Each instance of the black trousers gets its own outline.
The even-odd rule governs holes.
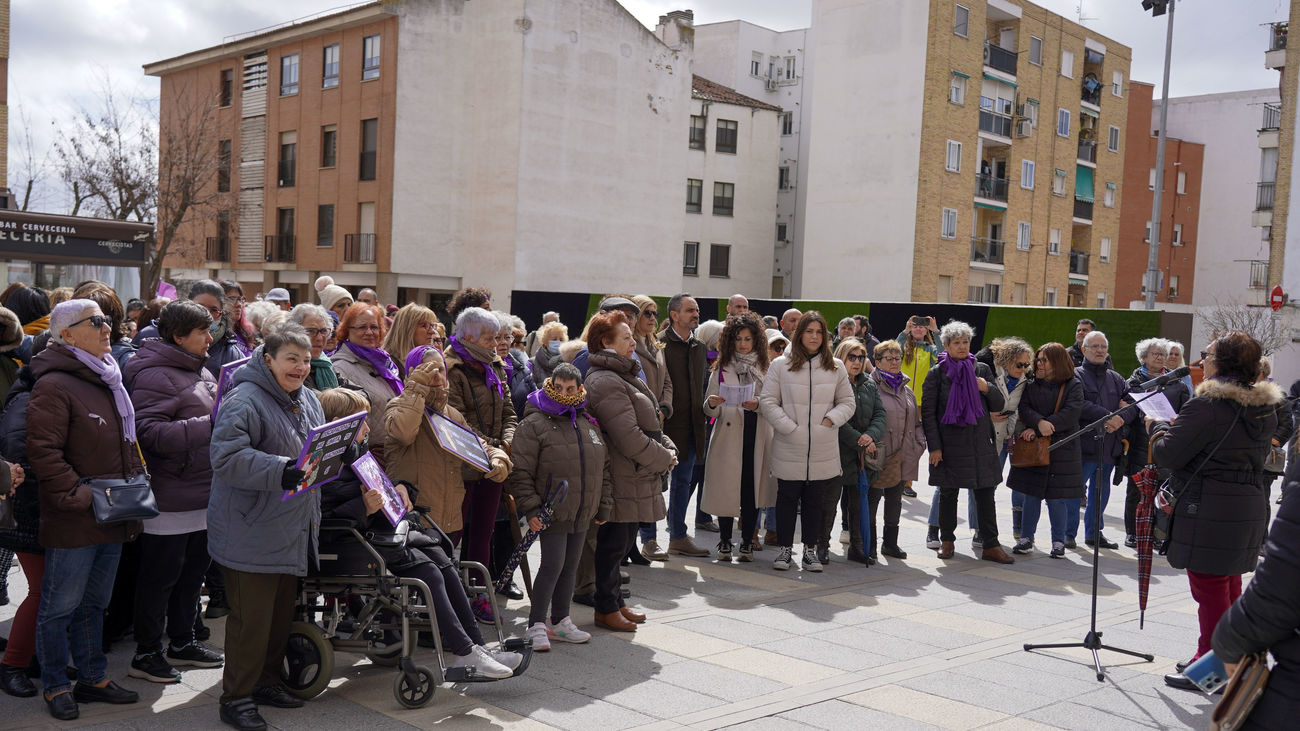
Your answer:
[[[420,579],[429,587],[434,611],[444,648],[459,656],[467,655],[475,644],[485,644],[457,571],[449,562],[441,568],[433,563],[422,562],[396,573],[404,577]]]
[[[206,530],[176,535],[141,534],[138,541],[140,545],[140,565],[135,589],[134,630],[138,655],[163,650],[161,643],[164,627],[173,647],[180,648],[193,641],[200,591],[210,563],[207,545],[207,534]]]
[[[822,502],[827,491],[839,487],[840,476],[828,479],[807,481],[778,479],[778,490],[776,504],[778,535],[781,546],[792,547],[794,542],[794,525],[797,517],[801,521],[802,543],[807,546],[815,546],[821,526]]]
[[[873,487],[869,489],[868,493],[871,533],[871,544],[874,546],[883,535],[877,532],[877,523],[878,507],[883,497],[884,503],[884,525],[887,531],[894,529],[889,535],[895,536],[895,544],[888,544],[881,540],[882,545],[896,547],[896,537],[901,515],[901,508],[904,486],[900,483],[892,487],[880,489]]]
[[[994,500],[996,488],[991,487],[969,489],[970,498],[975,503],[980,535],[985,551],[999,546],[995,504]],[[941,540],[949,542],[955,541],[955,531],[957,523],[957,506],[958,494],[964,488],[952,488],[940,487],[940,502],[939,523]]]
[[[598,527],[594,557],[595,579],[595,593],[594,608],[597,613],[606,614],[617,612],[624,604],[621,594],[620,564],[630,547],[634,545],[639,524],[635,522],[618,523],[608,522]]]

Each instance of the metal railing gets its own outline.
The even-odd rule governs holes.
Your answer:
[[[1008,178],[999,178],[992,175],[982,173],[977,175],[975,196],[1006,202],[1008,196],[1009,182]]]
[[[344,244],[344,263],[374,264],[376,260],[376,235],[372,233],[362,233],[360,234],[346,234]]]
[[[1281,109],[1280,105],[1264,104],[1262,122],[1260,131],[1275,130],[1280,129],[1281,115]]]
[[[1074,210],[1073,214],[1075,218],[1091,221],[1093,217],[1094,202],[1076,198],[1074,204]]]
[[[970,261],[978,263],[1004,264],[1005,241],[980,237],[971,237],[971,248]]]
[[[1268,24],[1269,28],[1269,51],[1284,50],[1287,48],[1288,27],[1289,22],[1277,22]]]
[[[266,235],[264,239],[264,261],[268,263],[295,263],[295,235]]]
[[[979,130],[1009,138],[1012,136],[1013,122],[1013,118],[1009,115],[999,113],[981,109],[979,113]]]
[[[1080,140],[1078,144],[1078,158],[1076,159],[1096,164],[1096,142],[1092,140]]]
[[[1256,260],[1251,262],[1249,288],[1254,289],[1263,289],[1267,288],[1269,277],[1269,262],[1265,260]]]
[[[206,237],[206,261],[218,261],[223,262],[230,261],[230,241],[228,237]]]
[[[1260,211],[1273,209],[1274,205],[1275,182],[1259,182],[1257,190],[1257,199],[1256,210]]]
[[[1088,276],[1089,272],[1089,265],[1090,253],[1071,250],[1069,253],[1069,273]]]
[[[1004,49],[990,41],[986,41],[985,46],[984,63],[990,67],[1015,76],[1017,69],[1017,54],[1013,51]]]

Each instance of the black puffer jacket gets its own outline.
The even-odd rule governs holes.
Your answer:
[[[1078,377],[1073,376],[1064,383],[1054,383],[1039,379],[1027,383],[1019,403],[1019,421],[1026,428],[1033,429],[1042,438],[1037,426],[1041,420],[1048,420],[1055,429],[1051,437],[1053,443],[1061,442],[1078,431],[1083,402],[1083,386]],[[1085,493],[1081,461],[1081,439],[1074,439],[1051,452],[1049,465],[1041,467],[1012,467],[1007,478],[1008,487],[1031,497],[1050,499],[1083,498]],[[1060,408],[1053,414],[1058,397],[1060,393]]]
[[[1300,483],[1288,483],[1281,506],[1269,532],[1265,558],[1241,596],[1220,620],[1212,638],[1213,651],[1225,662],[1236,662],[1249,653],[1270,651],[1275,661],[1264,693],[1242,729],[1290,729],[1300,715],[1300,636],[1295,632],[1300,626],[1300,489]]]
[[[942,365],[935,365],[924,379],[921,408],[922,422],[928,449],[932,452],[942,450],[942,461],[929,469],[929,483],[935,486],[957,488],[993,488],[1002,482],[1002,470],[991,420],[989,414],[1002,411],[1005,399],[996,387],[990,386],[988,393],[980,393],[984,411],[973,426],[954,426],[940,423],[946,408],[953,381],[944,374]],[[986,364],[977,362],[975,366],[977,376],[991,382],[995,376]]]
[[[3,413],[0,413],[0,454],[5,460],[16,463],[24,468],[26,478],[11,497],[17,525],[14,529],[0,530],[0,547],[14,551],[41,555],[45,552],[38,539],[40,509],[38,484],[27,458],[26,439],[26,409],[35,382],[29,366],[24,366],[18,372],[17,377],[6,398]]]
[[[1158,423],[1153,426],[1154,455],[1157,466],[1172,470],[1176,483],[1186,486],[1177,504],[1168,558],[1172,567],[1223,577],[1254,571],[1267,526],[1269,511],[1263,466],[1277,422],[1275,410],[1283,392],[1269,381],[1251,387],[1212,378],[1199,385],[1196,397],[1187,403],[1173,424]],[[1209,459],[1191,483],[1187,482],[1208,455]]]

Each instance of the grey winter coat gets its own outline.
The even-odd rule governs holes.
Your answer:
[[[223,399],[213,430],[211,450],[213,477],[207,517],[209,554],[216,563],[242,572],[305,575],[317,562],[321,495],[315,489],[283,501],[281,482],[284,470],[295,461],[310,430],[326,422],[317,395],[305,387],[288,394],[276,382],[259,345],[248,364],[235,374],[232,389]]]

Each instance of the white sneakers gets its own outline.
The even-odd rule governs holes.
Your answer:
[[[492,679],[501,679],[511,677],[513,673],[513,669],[504,664],[495,657],[484,647],[480,645],[474,645],[470,652],[463,656],[454,656],[448,667],[467,667],[475,669],[479,674]],[[498,653],[502,655],[516,655],[516,653]]]
[[[579,644],[588,642],[591,638],[591,634],[578,628],[572,621],[570,616],[566,616],[559,622],[549,627],[548,630],[549,639],[562,642]]]
[[[548,628],[544,622],[538,622],[529,626],[526,632],[526,637],[531,640],[534,652],[545,652],[550,650],[551,646],[548,634]]]

